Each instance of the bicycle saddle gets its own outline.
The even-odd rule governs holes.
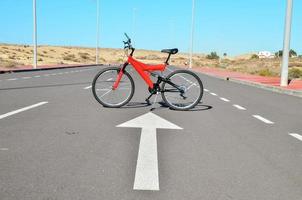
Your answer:
[[[161,52],[170,54],[174,54],[178,53],[178,49],[176,48],[172,48],[174,49],[165,49],[161,50]]]

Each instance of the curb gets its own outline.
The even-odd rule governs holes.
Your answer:
[[[259,83],[245,81],[231,78],[229,78],[229,81],[245,85],[253,86],[258,88],[270,91],[275,92],[282,94],[285,94],[302,98],[302,91],[293,90],[289,89],[285,89],[273,86],[261,84]]]
[[[86,67],[99,66],[103,66],[103,64],[95,65],[97,64],[90,64],[86,65],[72,65],[66,66],[48,67],[44,68],[30,69],[18,69],[4,70],[0,70],[0,74],[9,73],[27,72],[38,71],[50,70],[59,69],[73,68]]]
[[[235,79],[236,78],[227,77],[223,77],[215,76],[215,75],[202,72],[194,70],[194,71],[208,76],[211,77],[222,80],[229,81],[236,83],[240,83],[239,84],[251,86],[266,90],[282,94],[285,94],[293,96],[302,98],[302,91],[293,90],[289,89],[285,89],[273,86],[263,84],[254,82],[247,81]]]

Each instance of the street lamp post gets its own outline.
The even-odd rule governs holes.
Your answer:
[[[283,49],[282,64],[281,77],[281,81],[280,86],[287,86],[288,84],[288,70],[289,58],[290,44],[291,30],[292,18],[292,14],[293,0],[287,0],[287,8],[285,22],[284,42]]]
[[[97,8],[96,16],[97,14],[96,25],[96,65],[100,64],[99,63],[99,2],[100,4],[99,0],[97,0],[97,5],[96,8],[97,6],[96,10]]]
[[[34,48],[33,53],[33,68],[36,69],[37,67],[37,22],[36,17],[37,19],[36,12],[36,0],[33,0],[33,50]]]
[[[192,0],[192,20],[191,24],[192,22],[191,27],[192,25],[191,30],[191,40],[190,51],[190,55],[189,68],[192,68],[192,63],[193,51],[194,37],[194,33],[195,17],[195,0]]]
[[[132,17],[132,38],[135,40],[135,39],[136,31],[135,33],[136,27],[136,16],[137,8],[133,8]],[[135,41],[133,41],[132,42],[135,47]]]

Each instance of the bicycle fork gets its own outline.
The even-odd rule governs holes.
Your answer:
[[[128,64],[127,62],[125,63],[124,63],[123,67],[122,67],[117,76],[117,78],[112,87],[113,90],[116,90],[118,87],[124,73],[125,69]]]

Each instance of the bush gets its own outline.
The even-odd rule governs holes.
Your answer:
[[[289,57],[296,57],[297,55],[297,53],[292,49],[290,49],[289,53]],[[274,54],[276,55],[274,56],[278,57],[282,57],[283,55],[283,50],[280,50]]]
[[[70,60],[71,61],[75,60],[75,55],[73,54],[66,54],[68,55],[63,55],[63,59],[66,60]]]
[[[250,59],[259,59],[259,56],[255,54],[253,54]]]
[[[298,78],[302,78],[302,69],[296,68],[293,68],[289,69],[289,78],[292,79]]]
[[[259,75],[262,76],[272,76],[277,75],[275,73],[271,71],[267,68],[265,69],[263,69],[258,72]]]
[[[122,58],[118,58],[117,61],[118,62],[123,62],[123,59]]]
[[[17,66],[19,64],[13,61],[5,61],[0,58],[0,66],[6,68],[13,68]]]
[[[216,52],[211,52],[210,54],[205,57],[208,59],[219,59],[219,57]]]
[[[9,55],[9,57],[7,58],[11,59],[15,59],[16,58],[15,55]]]
[[[90,55],[87,53],[79,52],[78,54],[82,59],[86,60],[90,58]]]
[[[39,58],[38,61],[43,61],[43,59],[41,58]]]

